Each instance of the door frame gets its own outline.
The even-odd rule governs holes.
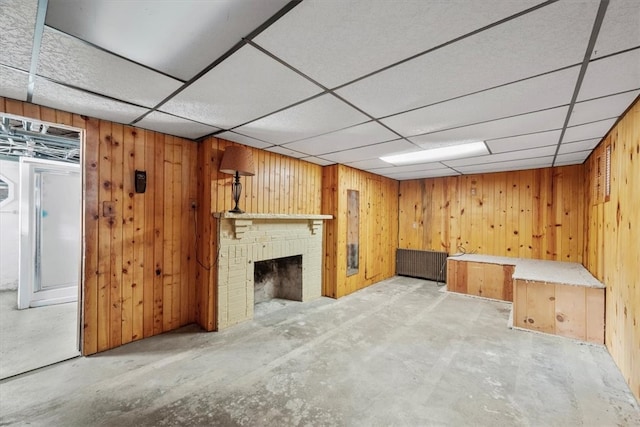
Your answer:
[[[68,163],[27,157],[20,157],[20,178],[19,201],[20,208],[19,229],[20,234],[19,245],[19,275],[18,298],[18,309],[25,309],[45,305],[32,300],[37,280],[40,280],[37,254],[39,242],[37,218],[39,210],[39,200],[37,200],[37,192],[35,176],[38,169],[47,169],[54,173],[57,172],[66,173],[70,171],[80,174],[82,169],[79,164]],[[60,303],[70,302],[74,299],[64,295],[64,291],[51,290],[52,298]],[[81,304],[79,292],[74,298]],[[78,232],[80,241],[82,232],[79,226]],[[81,286],[80,277],[77,286]],[[82,218],[79,212],[78,220]],[[80,263],[78,273],[80,274]]]

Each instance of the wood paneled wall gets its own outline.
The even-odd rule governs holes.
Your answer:
[[[321,195],[322,167],[308,162],[253,148],[247,147],[252,152],[257,174],[252,177],[240,177],[243,188],[239,207],[246,212],[255,213],[315,214],[321,214]],[[234,143],[221,139],[211,137],[206,139],[199,147],[198,158],[198,175],[202,178],[199,187],[201,206],[198,210],[198,241],[197,302],[196,316],[200,325],[208,331],[216,329],[216,309],[217,271],[214,264],[217,257],[217,223],[210,213],[231,210],[234,206],[231,193],[232,176],[218,171],[225,147]]]
[[[633,106],[590,156],[586,164],[586,175],[589,179],[585,182],[587,234],[584,266],[606,285],[606,320],[605,341],[610,353],[623,374],[636,398],[640,400],[640,194],[640,101]],[[604,159],[606,145],[611,145],[611,191],[608,202],[597,190],[597,158]]]
[[[188,140],[8,99],[0,98],[0,108],[7,113],[84,129],[85,139],[83,158],[85,169],[83,177],[84,207],[83,309],[82,346],[83,354],[88,355],[180,327],[195,321],[195,233],[191,203],[197,199],[196,175],[192,172],[196,169],[197,144]],[[144,194],[134,193],[134,173],[135,169],[147,171],[147,188]]]
[[[579,165],[555,168],[405,181],[400,182],[399,248],[435,250],[457,253],[462,246],[465,251],[491,255],[582,262],[583,252],[584,226],[583,167]]]
[[[323,295],[338,298],[395,275],[395,251],[398,246],[398,182],[394,180],[340,165],[334,165],[322,168],[322,213],[333,215],[335,219],[324,226],[325,254],[323,285]],[[347,190],[355,190],[359,192],[359,272],[347,277]]]

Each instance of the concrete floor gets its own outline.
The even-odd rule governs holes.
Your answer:
[[[79,355],[77,344],[77,332],[78,326],[76,302],[21,310],[17,310],[17,291],[0,291],[0,379],[4,378],[71,358]]]
[[[202,333],[195,326],[130,344],[95,356],[71,360],[33,373],[0,382],[0,425],[18,424],[76,426],[224,425],[267,426],[275,425],[352,426],[401,425],[571,426],[575,425],[640,426],[640,409],[605,348],[556,337],[506,328],[511,304],[440,292],[433,282],[397,277],[338,300],[322,298],[305,304],[294,304],[218,333]]]

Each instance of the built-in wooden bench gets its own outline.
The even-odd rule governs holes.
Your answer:
[[[526,259],[472,254],[450,256],[447,262],[447,287],[449,291],[513,302],[513,326],[603,344],[604,340],[604,318],[605,286],[591,275],[580,263]]]

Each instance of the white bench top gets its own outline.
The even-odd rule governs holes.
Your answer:
[[[605,286],[592,275],[585,267],[578,263],[570,262],[529,259],[475,254],[455,254],[448,257],[452,260],[507,265],[514,265],[515,267],[513,278],[516,279],[581,286],[597,288],[605,288]]]

